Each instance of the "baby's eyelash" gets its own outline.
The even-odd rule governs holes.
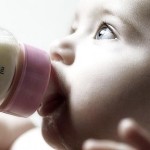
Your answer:
[[[104,22],[100,24],[94,36],[94,39],[98,40],[109,39],[109,40],[112,39],[118,39],[118,34],[116,34],[115,29],[109,24],[105,22]],[[70,34],[74,34],[77,30],[76,26],[71,26],[69,33]]]
[[[97,31],[96,32],[94,36],[94,39],[98,40],[107,39],[118,39],[117,35],[114,31],[113,27],[105,22],[101,23],[103,24],[99,24],[101,25],[99,26]]]
[[[76,32],[76,29],[72,28],[74,27],[71,27],[69,33],[70,34],[72,34]]]
[[[75,22],[71,25],[70,32],[68,33],[72,34],[76,32],[77,28],[77,23]]]

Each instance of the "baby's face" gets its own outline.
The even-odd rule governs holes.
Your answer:
[[[117,135],[116,131],[117,125],[121,118],[128,117],[132,117],[145,125],[147,117],[144,115],[149,113],[150,82],[150,38],[149,34],[150,30],[150,0],[82,0],[74,21],[72,28],[73,33],[59,41],[53,43],[51,47],[52,71],[51,80],[47,94],[45,97],[45,102],[41,108],[44,117],[43,124],[43,134],[47,142],[60,148],[79,150],[82,142],[88,138],[108,139],[112,138],[117,140]]]

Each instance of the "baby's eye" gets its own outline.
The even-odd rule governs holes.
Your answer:
[[[102,39],[116,39],[117,37],[114,33],[111,28],[106,25],[103,25],[97,32],[95,36],[95,39],[99,40]]]

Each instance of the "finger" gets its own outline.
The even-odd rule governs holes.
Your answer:
[[[135,150],[134,148],[130,147],[129,146],[122,143],[112,142],[114,141],[102,140],[87,140],[83,145],[83,150]]]
[[[130,119],[124,119],[124,121],[123,119],[119,125],[118,130],[118,131],[121,138],[127,142],[140,150],[146,150],[150,149],[150,139],[147,134],[145,130],[137,124],[134,120]]]

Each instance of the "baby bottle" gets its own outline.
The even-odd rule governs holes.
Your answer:
[[[0,29],[0,111],[6,113],[18,116],[27,117],[35,112],[39,106],[42,100],[47,88],[50,76],[51,65],[50,64],[49,56],[46,52],[28,45],[18,43],[14,37],[11,33],[4,29]]]

